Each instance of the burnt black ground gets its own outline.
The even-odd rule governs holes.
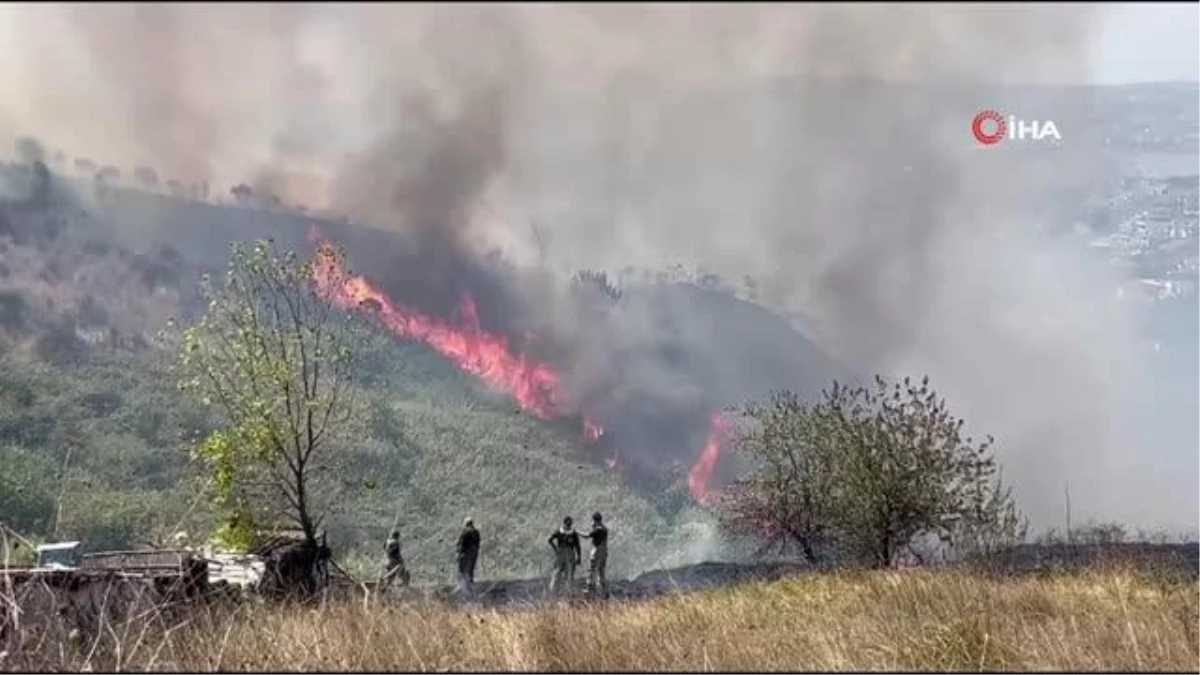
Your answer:
[[[795,562],[728,563],[706,562],[667,570],[655,570],[644,573],[631,580],[609,579],[609,600],[646,600],[674,593],[692,592],[753,581],[775,580],[789,575],[812,571],[808,565]],[[470,594],[463,594],[451,586],[440,586],[430,590],[428,597],[449,603],[488,607],[517,606],[537,604],[553,598],[548,591],[549,578],[514,580],[477,580]],[[581,565],[570,598],[581,600],[592,599],[586,588],[586,567]]]

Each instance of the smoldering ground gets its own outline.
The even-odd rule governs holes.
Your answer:
[[[1195,526],[1195,474],[1170,470],[1180,449],[1143,446],[1135,403],[1154,395],[1139,373],[1133,319],[1109,297],[1103,271],[1038,233],[1025,196],[1048,188],[1037,176],[1066,174],[1102,163],[1095,148],[1070,138],[1057,153],[977,148],[968,134],[970,120],[981,107],[1002,107],[1001,85],[1073,83],[1087,79],[1089,44],[1102,10],[1089,6],[764,5],[514,6],[249,5],[9,6],[4,11],[2,126],[122,165],[149,164],[179,178],[227,185],[248,178],[292,201],[348,212],[375,225],[419,232],[419,266],[389,263],[391,251],[368,251],[357,265],[395,287],[449,296],[485,250],[496,247],[527,268],[537,261],[552,269],[700,264],[732,280],[753,276],[766,303],[804,311],[823,346],[860,372],[927,372],[976,431],[996,434],[1008,478],[1036,522],[1058,523],[1063,483],[1070,480],[1076,512],[1137,522]],[[664,331],[653,318],[632,310],[602,332],[532,271],[529,281],[504,285],[479,306],[521,312],[583,352],[572,376],[580,390],[614,370],[602,333],[625,345],[654,342]],[[678,315],[668,333],[687,335],[705,330],[704,317]],[[737,367],[716,367],[716,380],[757,389]],[[1087,100],[1063,101],[1052,115],[1069,119]],[[750,326],[725,326],[734,341]],[[540,245],[531,237],[530,219],[540,224]]]

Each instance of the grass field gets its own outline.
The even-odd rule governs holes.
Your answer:
[[[1114,568],[1038,577],[1001,578],[946,571],[851,572],[812,575],[642,603],[583,607],[562,605],[507,612],[480,612],[436,606],[387,607],[346,601],[302,610],[247,604],[232,612],[199,612],[169,630],[145,630],[135,624],[106,631],[95,650],[83,638],[66,650],[46,644],[40,654],[10,654],[3,668],[127,670],[423,671],[496,670],[641,671],[953,670],[1200,671],[1197,583],[1123,569]]]

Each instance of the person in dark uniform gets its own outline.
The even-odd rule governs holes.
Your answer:
[[[407,587],[410,581],[410,577],[405,565],[401,550],[399,529],[392,531],[385,545],[385,552],[387,558],[382,588],[385,592],[398,576],[400,578],[402,586]]]
[[[468,591],[474,582],[475,570],[480,547],[480,533],[476,528],[472,518],[468,517],[464,521],[464,526],[458,540],[457,551],[457,557],[459,580],[460,587]]]
[[[595,512],[592,518],[593,522],[591,531],[583,536],[591,541],[592,545],[589,560],[588,587],[589,593],[595,593],[599,587],[605,597],[609,596],[606,578],[607,546],[608,531],[602,520],[601,513]]]
[[[569,517],[565,517],[562,526],[551,535],[548,541],[555,554],[555,569],[550,588],[552,594],[566,581],[568,588],[574,583],[575,570],[581,559],[581,548],[579,535],[573,528],[573,520]]]

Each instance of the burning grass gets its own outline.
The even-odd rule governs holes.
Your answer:
[[[5,668],[223,670],[376,670],[756,671],[767,670],[1075,670],[1198,671],[1197,582],[1181,581],[1118,567],[1045,577],[999,578],[947,571],[866,572],[813,575],[643,603],[587,607],[556,606],[524,611],[474,612],[436,606],[392,607],[346,602],[300,611],[249,604],[232,613],[202,613],[168,632],[108,631],[108,635],[137,635],[120,650],[98,649],[87,665],[85,644],[74,650],[45,649],[44,656],[9,654]]]
[[[484,330],[481,326],[475,299],[468,291],[460,297],[458,316],[450,319],[430,316],[394,300],[369,278],[343,270],[332,245],[314,225],[309,233],[309,241],[318,249],[313,271],[317,288],[336,306],[348,311],[369,312],[393,335],[423,343],[464,371],[511,395],[521,408],[541,419],[547,420],[579,413],[583,418],[583,439],[590,444],[604,434],[604,424],[589,417],[566,395],[560,375],[550,364],[524,354],[503,335]],[[710,415],[708,438],[688,473],[689,489],[694,499],[702,504],[708,497],[712,475],[719,462],[727,424],[718,412]],[[610,469],[618,469],[619,461],[615,453],[608,461]]]

